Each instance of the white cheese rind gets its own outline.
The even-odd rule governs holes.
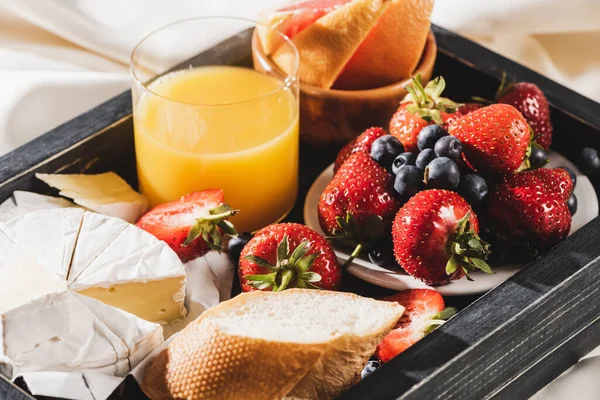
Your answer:
[[[73,283],[111,243],[115,241],[121,232],[127,228],[129,224],[117,218],[108,218],[103,215],[91,212],[86,212],[83,217],[83,220],[77,241],[76,247],[68,276],[68,282]]]
[[[124,342],[128,350],[128,356],[130,363],[130,368],[134,368],[143,359],[155,348],[162,344],[163,340],[163,330],[160,325],[143,320],[127,312],[106,305],[94,299],[81,295],[75,294],[75,296]]]
[[[32,371],[91,371],[108,375],[123,376],[163,341],[163,331],[160,325],[144,320],[117,308],[74,292],[83,286],[91,288],[115,285],[128,293],[124,305],[131,297],[140,300],[137,286],[140,282],[158,284],[163,297],[152,296],[154,307],[163,307],[162,298],[178,298],[184,308],[185,268],[175,253],[163,242],[136,227],[121,220],[73,208],[35,212],[0,224],[0,292],[10,293],[7,300],[0,296],[0,370],[9,377]],[[178,303],[169,302],[172,309],[177,310]],[[143,301],[139,314],[147,309]]]
[[[46,295],[2,314],[0,322],[2,334],[0,355],[5,359],[9,359],[13,374],[31,371],[65,371],[102,368],[118,373],[115,367],[119,361],[127,360],[127,349],[124,343],[70,292],[64,292]]]
[[[0,221],[8,221],[12,219],[35,211],[73,207],[80,207],[63,198],[43,195],[37,193],[24,191],[15,191],[12,196],[0,205]]]
[[[10,229],[9,234],[15,243],[27,250],[37,254],[46,268],[62,278],[66,279],[84,214],[84,210],[71,208],[37,211],[6,222],[6,226]]]

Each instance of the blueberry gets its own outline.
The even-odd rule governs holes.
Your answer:
[[[400,141],[395,137],[391,135],[385,135],[376,139],[372,144],[370,155],[375,161],[385,168],[391,171],[393,162],[398,155],[404,152],[404,147]]]
[[[561,166],[560,168],[564,169],[565,170],[569,173],[571,180],[573,184],[573,187],[575,187],[577,180],[577,176],[574,170],[567,166]]]
[[[437,157],[433,149],[425,149],[418,154],[416,158],[415,165],[420,168],[423,169],[434,159]]]
[[[397,172],[402,166],[407,165],[415,165],[415,163],[417,156],[416,154],[409,152],[404,152],[397,156],[394,160],[392,166],[392,171],[395,175]]]
[[[439,157],[430,162],[425,170],[425,181],[428,188],[432,188],[447,189],[451,190],[456,188],[459,184],[460,178],[460,172],[456,163],[447,157]]]
[[[240,256],[242,250],[251,238],[253,236],[249,233],[242,233],[235,237],[231,238],[228,243],[228,254],[231,261],[236,265],[238,264]]]
[[[458,193],[465,198],[465,199],[469,204],[474,205],[481,203],[484,200],[488,193],[488,189],[486,181],[480,176],[476,174],[469,174],[460,178],[460,183],[458,187]]]
[[[393,243],[390,237],[390,240],[384,240],[374,246],[368,254],[368,257],[371,262],[379,266],[387,266],[396,264],[395,260],[393,248]]]
[[[446,157],[454,161],[458,160],[462,153],[462,144],[458,138],[451,136],[444,136],[438,140],[435,144],[434,148],[435,154],[439,157]]]
[[[571,215],[574,215],[577,211],[578,206],[578,202],[577,198],[574,193],[572,193],[567,202],[567,205]]]
[[[532,146],[531,153],[529,157],[529,161],[532,168],[538,168],[548,163],[548,155],[543,149],[536,146]]]
[[[381,367],[381,365],[380,361],[374,360],[369,360],[363,369],[361,374],[361,378],[363,379],[374,372]]]
[[[398,170],[394,183],[394,188],[398,194],[404,197],[411,197],[424,188],[423,177],[423,170],[415,166],[407,165]]]
[[[589,176],[593,176],[597,175],[600,171],[600,158],[596,149],[590,148],[585,148],[581,150],[580,169],[584,174]]]
[[[448,136],[448,132],[442,126],[438,125],[428,125],[421,130],[418,135],[417,139],[417,143],[419,150],[429,149],[433,149],[436,143],[441,137]]]

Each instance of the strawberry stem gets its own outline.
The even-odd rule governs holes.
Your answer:
[[[343,270],[348,269],[347,268],[360,253],[362,250],[363,245],[360,243],[358,244],[357,244],[354,250],[351,254],[349,258],[346,260],[342,266],[342,268]]]

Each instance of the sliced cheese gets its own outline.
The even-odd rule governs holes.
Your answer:
[[[3,313],[0,320],[2,335],[0,342],[2,346],[2,355],[12,369],[12,375],[29,371],[42,371],[46,370],[61,371],[102,368],[117,375],[118,362],[127,359],[127,350],[125,344],[68,291],[47,295]]]
[[[116,218],[109,218],[97,213],[88,212],[84,214],[82,224],[77,241],[77,245],[72,260],[68,278],[68,284],[73,283],[108,246],[115,241],[122,231],[126,229],[130,225]]]
[[[4,222],[31,212],[47,209],[54,209],[72,207],[78,207],[77,205],[63,198],[48,196],[26,191],[15,191],[12,196],[0,205],[0,221]]]
[[[66,291],[67,287],[65,282],[47,270],[33,254],[26,252],[19,248],[13,243],[17,251],[11,256],[11,260],[6,260],[0,263],[0,313],[13,309],[23,304],[26,304],[39,298],[54,293],[58,293]],[[8,249],[5,246],[0,246],[0,251]]]
[[[66,208],[54,210],[30,213],[6,222],[8,229],[13,240],[27,250],[39,255],[46,268],[64,279],[67,277],[84,213],[83,209],[75,209]]]
[[[76,174],[72,175],[60,174],[36,174],[37,178],[60,191],[60,195],[73,199],[75,203],[102,214],[119,218],[132,223],[147,209],[148,203],[144,196],[136,192],[121,178],[113,172],[93,175]]]
[[[36,255],[44,267],[66,281],[70,291],[82,293],[150,321],[166,324],[186,317],[185,300],[185,289],[186,279],[185,268],[178,257],[167,244],[148,233],[122,220],[73,208],[66,209],[38,211],[12,220],[0,227],[0,251],[4,243],[7,252],[15,253],[23,249]]]
[[[81,302],[114,333],[122,340],[127,349],[129,360],[131,364],[130,368],[138,364],[155,348],[162,344],[163,340],[163,331],[160,325],[148,321],[142,320],[131,314],[108,306],[97,300],[81,295],[76,295],[79,301]]]
[[[186,314],[184,303],[186,278],[184,266],[174,252],[162,241],[123,220],[89,212],[78,208],[40,210],[0,224],[0,371],[10,378],[22,373],[34,371],[90,371],[109,375],[124,376],[164,340],[162,326],[148,320],[166,323],[183,318]]]
[[[157,239],[152,235],[130,224],[125,224],[126,226],[118,235],[80,274],[68,287],[73,290],[127,311],[150,321],[165,324],[184,318],[187,312],[184,305],[185,295],[185,270],[177,255],[163,242]]]

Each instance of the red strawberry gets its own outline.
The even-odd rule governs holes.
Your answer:
[[[445,82],[442,77],[438,77],[431,81],[424,87],[422,86],[420,75],[413,79],[413,84],[406,87],[409,93],[404,99],[390,121],[389,129],[391,134],[398,138],[404,146],[406,152],[418,152],[417,139],[418,134],[422,128],[430,124],[443,124],[456,110],[459,105],[448,99],[440,97],[445,87]]]
[[[554,169],[538,169],[525,171],[512,176],[508,176],[496,186],[495,191],[491,193],[487,210],[487,214],[492,231],[514,243],[527,245],[531,251],[535,252],[545,250],[555,245],[567,236],[570,230],[571,222],[571,215],[568,209],[567,202],[573,189],[573,185],[568,172],[561,168]]]
[[[395,257],[397,261],[407,273],[429,284],[443,284],[459,278],[473,270],[480,270],[491,273],[490,268],[485,261],[489,253],[489,245],[478,237],[479,227],[477,216],[466,201],[456,193],[445,190],[434,189],[420,192],[411,198],[399,211],[393,223],[392,231]]]
[[[350,155],[321,195],[318,206],[319,222],[324,232],[328,235],[334,237],[339,244],[347,247],[356,246],[353,256],[357,255],[363,247],[370,247],[389,227],[400,205],[393,188],[394,177],[370,157],[367,153],[357,152]]]
[[[446,121],[447,126],[454,124],[457,120],[466,115],[474,111],[483,107],[483,104],[479,103],[471,102],[473,103],[468,103],[462,104],[458,107],[457,111],[450,116]]]
[[[390,301],[395,301],[405,307],[405,311],[394,329],[387,334],[377,348],[376,355],[382,362],[387,362],[421,339],[442,323],[456,313],[455,308],[446,308],[442,297],[437,291],[429,289],[413,289],[400,292],[381,300]]]
[[[533,130],[535,141],[546,150],[550,147],[552,140],[553,129],[550,118],[550,109],[548,101],[541,89],[532,83],[524,82],[519,82],[504,88],[501,86],[497,95],[497,102],[511,105],[521,112],[523,116]]]
[[[210,189],[199,192],[191,193],[176,201],[160,205],[150,210],[137,221],[136,226],[147,231],[161,240],[165,241],[178,255],[183,262],[202,256],[211,249],[221,251],[222,234],[233,236],[237,235],[234,227],[226,218],[238,213],[225,203],[222,189]]]
[[[330,290],[338,289],[341,278],[341,271],[335,255],[327,241],[317,233],[303,225],[294,223],[282,223],[268,226],[264,228],[255,235],[242,250],[239,263],[239,273],[241,285],[244,292],[256,290],[267,290],[280,291],[290,287],[307,288],[318,288]]]
[[[531,130],[521,113],[512,106],[504,104],[493,104],[474,111],[462,117],[449,126],[449,133],[455,136],[462,142],[464,158],[469,165],[479,172],[495,176],[515,173],[520,168],[527,168],[527,155],[530,150]]]
[[[379,137],[386,135],[385,129],[378,127],[373,127],[366,130],[355,139],[342,148],[342,150],[337,155],[334,166],[334,174],[352,153],[359,152],[363,152],[367,154],[370,154],[372,143]]]

